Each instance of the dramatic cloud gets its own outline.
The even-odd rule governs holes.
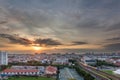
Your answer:
[[[7,34],[0,34],[0,37],[3,38],[7,39],[11,42],[9,43],[18,44],[25,45],[26,46],[32,44],[32,41],[31,41],[27,39],[16,36],[11,35]]]
[[[0,0],[0,33],[2,38],[6,38],[10,43],[16,44],[27,45],[31,45],[31,43],[35,44],[34,43],[47,46],[55,46],[60,45],[64,47],[68,48],[71,46],[78,48],[76,49],[80,48],[85,45],[86,46],[92,45],[97,46],[102,42],[105,42],[100,45],[99,46],[102,49],[103,45],[110,44],[118,43],[120,39],[119,40],[120,34],[120,6],[120,0]],[[21,37],[13,35],[18,33]],[[4,40],[0,40],[5,44],[7,44]],[[72,44],[73,45],[64,46],[68,44]],[[116,39],[112,37],[117,36]],[[83,41],[88,41],[89,39],[89,43]],[[28,40],[26,36],[30,38]],[[76,45],[80,45],[78,46],[76,47]],[[71,42],[74,41],[76,42]]]
[[[35,42],[36,44],[40,44],[40,46],[53,46],[62,45],[62,43],[56,40],[50,39],[51,38],[47,39],[36,39]]]
[[[53,46],[62,45],[62,43],[56,40],[50,39],[51,38],[45,39],[39,39],[41,38],[34,40],[36,41],[32,41],[28,39],[20,37],[17,35],[1,34],[0,33],[0,37],[3,38],[8,39],[10,43],[17,44],[25,45],[26,46],[34,44],[35,45],[36,44],[40,44],[40,46]]]
[[[76,41],[72,42],[73,44],[71,45],[82,45],[89,44],[87,42]]]

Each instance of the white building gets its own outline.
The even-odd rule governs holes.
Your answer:
[[[57,58],[54,62],[53,60],[53,64],[68,64],[68,59],[66,58]]]
[[[5,52],[0,51],[0,65],[8,65],[8,54]]]
[[[119,69],[115,71],[112,71],[116,74],[120,74],[120,69]]]
[[[81,60],[83,63],[87,64],[92,65],[96,64],[96,60],[93,58],[89,58],[91,57],[84,56]]]

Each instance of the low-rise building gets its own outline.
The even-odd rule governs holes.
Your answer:
[[[45,72],[46,75],[56,75],[57,73],[57,68],[52,66],[47,66]]]
[[[32,75],[37,76],[44,75],[45,73],[45,67],[43,66],[12,66],[11,68],[3,70],[1,73],[3,75],[13,76],[16,75],[25,75],[34,76]]]
[[[83,63],[91,65],[95,65],[96,64],[96,60],[92,58],[86,57],[88,56],[84,56],[81,60]]]
[[[63,65],[64,64],[68,64],[68,59],[66,58],[57,58],[54,62],[53,60],[53,64],[59,64]]]
[[[40,75],[40,71],[36,69],[6,69],[0,74],[4,75],[8,75],[10,76],[17,75]]]

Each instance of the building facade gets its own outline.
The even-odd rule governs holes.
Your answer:
[[[90,58],[90,57],[85,56],[81,58],[81,61],[86,64],[91,65],[95,65],[96,64],[96,60],[94,58]]]
[[[8,65],[8,54],[5,52],[0,51],[0,65]]]
[[[6,69],[2,72],[0,73],[3,75],[12,75],[10,76],[17,75],[30,75],[28,76],[33,75],[40,75],[40,71],[36,69]]]

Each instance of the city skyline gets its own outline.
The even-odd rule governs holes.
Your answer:
[[[120,1],[118,0],[0,0],[0,50],[24,52],[30,51],[28,52],[34,52],[39,51],[37,52],[48,51],[55,51],[59,50],[67,52],[72,51],[76,51],[78,52],[79,50],[84,51],[120,51]]]

